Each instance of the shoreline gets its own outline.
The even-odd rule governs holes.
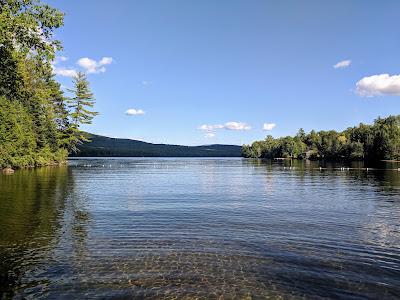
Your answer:
[[[31,169],[35,169],[45,167],[56,167],[64,165],[65,165],[69,162],[66,160],[65,161],[59,162],[53,162],[48,164],[42,165],[31,165],[19,167],[17,166],[9,166],[2,168],[0,168],[1,173],[5,174],[6,175],[10,175],[15,173],[16,172],[14,171],[26,169],[25,170]]]
[[[235,157],[226,157],[222,156],[218,157],[210,157],[206,156],[202,157],[196,156],[193,157],[179,156],[172,157],[172,156],[167,157],[163,156],[157,157],[153,156],[149,157],[140,157],[134,156],[130,157],[112,156],[100,157],[76,156],[72,156],[67,158],[69,159],[61,162],[54,162],[43,165],[31,165],[19,167],[17,166],[8,166],[0,169],[0,174],[8,175],[12,175],[18,170],[31,170],[46,167],[57,167],[65,165],[68,165],[69,160],[89,159],[113,159],[136,158],[144,158],[149,159],[166,158],[189,159],[193,158],[216,159],[229,159],[260,160],[266,160],[278,162],[290,161],[317,162],[322,162],[335,164],[342,163],[348,164],[349,163],[358,163],[356,162],[365,163],[369,161],[355,160],[351,161],[321,160],[323,159],[315,160],[306,159],[286,158],[257,158]],[[369,171],[381,169],[376,165],[371,165],[367,167],[366,166],[357,168],[346,166],[338,167],[338,169],[343,170],[350,170],[363,169]],[[381,160],[374,163],[382,162],[380,163],[391,163],[396,164],[400,163],[400,160]],[[326,169],[326,167],[316,167],[316,169]],[[400,168],[395,168],[390,170],[400,171]]]

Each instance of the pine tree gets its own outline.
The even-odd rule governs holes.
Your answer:
[[[86,74],[82,72],[78,72],[74,79],[74,89],[68,90],[73,93],[74,97],[69,98],[68,101],[71,112],[70,114],[71,122],[69,126],[69,133],[70,139],[69,146],[71,151],[76,152],[78,144],[89,141],[82,131],[81,132],[79,128],[81,124],[91,124],[93,118],[99,113],[91,110],[94,107],[95,101],[93,94],[90,89]]]

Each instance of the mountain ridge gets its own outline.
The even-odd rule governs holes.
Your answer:
[[[191,146],[168,144],[155,144],[137,140],[121,138],[113,138],[89,133],[85,133],[90,142],[86,142],[78,146],[78,152],[69,156],[76,157],[241,157],[241,146],[236,145],[214,144],[195,146]]]

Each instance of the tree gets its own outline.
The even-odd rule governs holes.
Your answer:
[[[0,93],[1,103],[0,112],[1,116],[0,125],[0,146],[1,160],[0,167],[6,165],[14,167],[19,167],[35,165],[43,165],[65,160],[68,152],[59,144],[60,128],[57,121],[61,118],[61,112],[57,107],[63,104],[62,92],[59,85],[54,78],[51,64],[55,57],[56,50],[61,50],[61,45],[59,41],[53,38],[53,30],[63,25],[63,13],[36,0],[0,0]]]
[[[321,140],[321,139],[319,135],[315,130],[311,130],[311,131],[306,137],[305,142],[307,146],[310,150],[317,150],[317,146],[320,144]]]
[[[355,142],[351,142],[348,146],[348,150],[347,157],[348,157],[352,160],[362,160],[365,158],[364,151],[364,146],[361,142],[353,141]]]
[[[306,138],[306,136],[305,132],[303,128],[300,128],[297,133],[296,136],[297,137],[303,142],[305,142]]]
[[[93,94],[90,89],[86,74],[82,72],[78,72],[74,79],[74,89],[68,90],[73,93],[75,96],[68,99],[69,106],[71,110],[70,116],[71,122],[68,129],[70,134],[69,149],[75,152],[77,151],[77,145],[83,142],[89,141],[88,139],[79,128],[82,124],[91,124],[93,118],[99,113],[91,110],[94,107],[95,101]]]
[[[241,151],[243,157],[247,157],[248,158],[252,157],[251,146],[247,145],[243,145]]]
[[[400,159],[400,116],[390,116],[384,119],[380,118],[376,119],[374,125],[374,129],[375,135],[373,144],[374,146],[374,151],[379,159]]]
[[[42,4],[38,1],[32,0],[0,0],[0,96],[4,95],[9,99],[24,96],[20,89],[24,86],[24,82],[20,72],[21,65],[27,61],[34,62],[36,66],[36,70],[44,76],[51,76],[51,63],[55,56],[55,52],[62,49],[60,41],[53,39],[53,29],[63,26],[63,13],[47,5]]]
[[[390,116],[386,118],[379,118],[375,120],[373,125],[369,125],[361,124],[357,127],[348,128],[342,132],[337,132],[333,130],[316,132],[313,129],[307,136],[301,128],[294,137],[289,136],[276,139],[271,136],[267,136],[266,140],[254,142],[251,146],[245,145],[243,153],[244,157],[258,157],[267,158],[288,157],[300,159],[306,157],[314,159],[341,160],[381,160],[385,159],[390,160],[400,160],[400,116]]]

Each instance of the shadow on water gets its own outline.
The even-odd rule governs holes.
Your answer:
[[[66,232],[70,231],[75,244],[72,248],[77,251],[81,251],[85,236],[84,224],[87,223],[88,217],[87,213],[80,211],[74,203],[74,184],[71,170],[66,166],[42,168],[32,170],[20,170],[9,176],[0,174],[0,281],[0,298],[10,298],[22,291],[32,291],[44,289],[49,281],[46,274],[51,266],[52,253],[64,237]]]
[[[246,159],[244,163],[259,167],[261,167],[270,172],[275,168],[280,168],[287,171],[293,171],[298,176],[302,177],[308,174],[313,175],[324,174],[330,174],[343,175],[358,181],[362,184],[371,184],[374,186],[381,187],[383,191],[399,190],[400,186],[400,162],[387,162],[383,161],[370,164],[361,161],[347,162],[331,162],[321,161],[299,160],[284,160],[278,161],[266,159]]]
[[[11,176],[0,175],[0,298],[46,297],[51,298],[117,297],[126,298],[192,298],[217,299],[221,296],[228,299],[303,298],[400,298],[399,280],[400,276],[400,172],[393,170],[399,166],[387,165],[378,170],[368,171],[359,162],[349,166],[307,161],[273,161],[230,159],[154,159],[92,159],[74,160],[69,167],[49,168],[17,172]]]

